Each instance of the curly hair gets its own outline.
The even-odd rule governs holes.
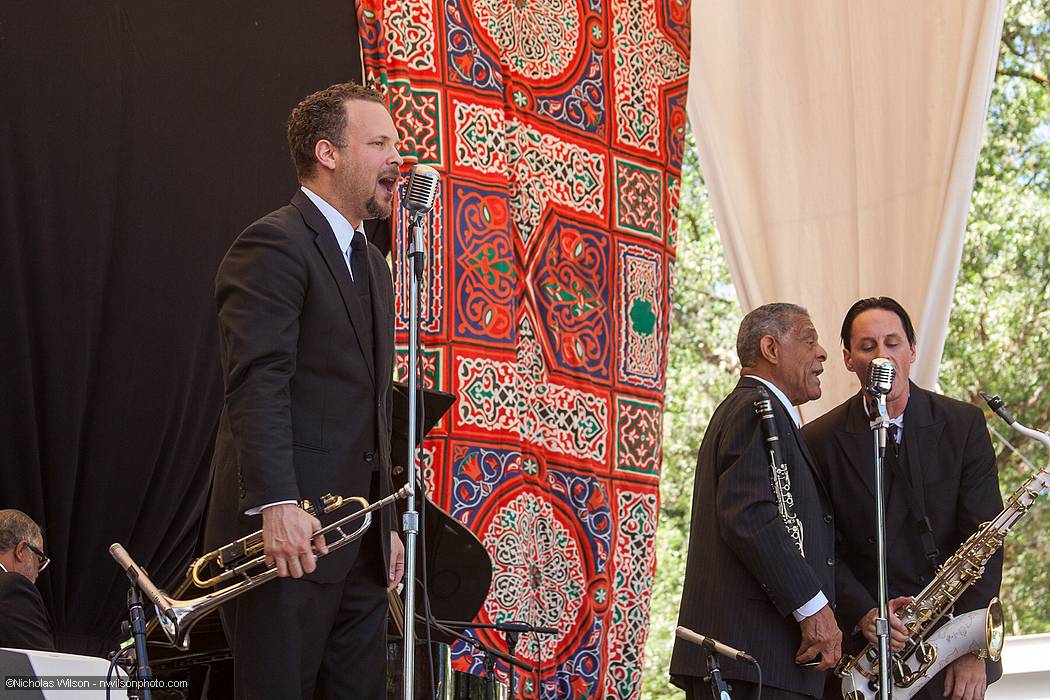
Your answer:
[[[791,330],[796,317],[801,316],[808,318],[809,314],[805,308],[791,303],[772,303],[758,307],[747,314],[742,321],[737,336],[737,354],[742,368],[755,367],[761,355],[760,344],[763,336],[771,336],[782,341]]]
[[[311,176],[316,162],[314,154],[316,143],[323,139],[338,145],[346,145],[341,142],[342,134],[347,125],[347,115],[344,105],[349,100],[359,100],[376,102],[386,107],[387,103],[383,95],[374,89],[350,82],[336,84],[307,96],[292,111],[287,124],[287,138],[290,152],[299,180],[303,181]]]

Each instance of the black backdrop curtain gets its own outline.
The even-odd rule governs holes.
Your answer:
[[[46,546],[54,562],[38,583],[53,617],[60,650],[98,655],[113,647],[123,613],[127,581],[106,550],[117,540],[160,582],[168,586],[179,578],[195,547],[210,479],[209,460],[222,393],[212,292],[216,266],[235,235],[254,219],[288,201],[296,185],[284,138],[284,124],[291,107],[307,93],[338,81],[361,78],[354,1],[177,3],[154,0],[4,0],[0,9],[0,233],[0,302],[6,327],[0,347],[0,506],[23,509],[44,526]]]

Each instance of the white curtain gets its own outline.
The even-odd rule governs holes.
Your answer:
[[[891,295],[907,307],[917,327],[919,356],[912,375],[921,386],[933,387],[941,358],[1002,27],[1004,0],[883,0],[866,2],[839,0],[696,0],[692,6],[692,60],[688,108],[716,218],[743,311],[771,301],[791,301],[808,307],[828,353],[821,401],[803,408],[810,419],[838,404],[858,388],[843,366],[838,335],[843,314],[859,297]]]

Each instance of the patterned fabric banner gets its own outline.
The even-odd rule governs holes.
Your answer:
[[[358,0],[366,77],[386,92],[404,140],[403,152],[442,172],[441,195],[428,224],[428,263],[421,306],[427,384],[458,395],[458,400],[425,444],[425,476],[432,499],[478,535],[493,559],[495,576],[479,622],[519,620],[560,629],[558,637],[522,638],[518,656],[541,669],[536,677],[519,678],[519,692],[526,698],[637,698],[654,572],[664,379],[668,340],[668,302],[675,248],[675,224],[684,133],[689,47],[689,0]],[[402,253],[406,248],[404,219],[395,223],[394,251],[400,338],[404,339],[409,305]],[[481,673],[481,662],[465,645],[455,650],[458,667]],[[477,637],[505,650],[504,636],[479,629]]]

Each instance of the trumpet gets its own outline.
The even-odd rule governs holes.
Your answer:
[[[188,650],[190,630],[199,620],[221,605],[277,577],[277,569],[273,563],[267,563],[263,548],[262,529],[202,556],[191,563],[184,580],[173,595],[159,589],[119,543],[112,544],[109,549],[111,555],[124,569],[131,580],[156,607],[156,619],[149,624],[159,624],[172,645],[184,650]],[[338,538],[327,544],[330,553],[362,537],[372,523],[372,513],[408,496],[410,491],[407,485],[392,494],[370,505],[365,498],[325,495],[320,505],[322,514],[327,514],[351,504],[358,504],[361,508],[313,532],[311,538],[335,533]],[[178,599],[192,585],[204,589],[226,583],[232,579],[238,580],[210,593],[191,599]],[[305,501],[299,505],[311,515],[318,515],[312,503]],[[364,519],[357,529],[347,532],[343,529],[356,519]],[[217,571],[209,575],[208,568],[215,566]]]

